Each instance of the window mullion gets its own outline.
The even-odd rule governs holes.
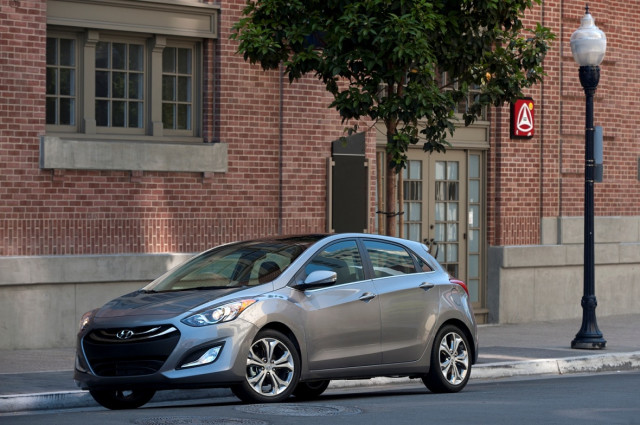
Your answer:
[[[96,128],[95,109],[93,105],[95,105],[95,64],[96,46],[99,40],[99,32],[94,30],[88,30],[86,33],[86,39],[84,44],[83,63],[83,71],[84,75],[83,82],[83,125],[85,134],[96,134]]]
[[[153,93],[149,100],[150,109],[151,131],[153,136],[163,136],[162,107],[162,65],[163,51],[166,46],[166,36],[156,35],[152,41],[153,45],[151,49],[151,57],[150,64],[148,68],[150,76],[150,93]]]

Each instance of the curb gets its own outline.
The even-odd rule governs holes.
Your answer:
[[[101,407],[86,390],[75,390],[71,391],[66,391],[26,394],[10,395],[0,396],[0,414],[23,412],[27,411],[48,410],[80,408]],[[215,389],[177,390],[158,391],[150,403],[181,401],[187,400],[210,399],[221,397],[229,397],[233,396],[232,392],[228,389],[224,388],[213,388]]]
[[[478,364],[472,370],[471,379],[479,379],[486,380],[525,376],[560,375],[579,373],[591,373],[640,370],[640,351],[639,352],[603,354],[554,359]],[[64,409],[94,407],[99,407],[87,391],[81,390],[70,391],[11,395],[0,396],[0,414],[52,409]],[[165,402],[202,399],[232,396],[231,390],[226,389],[206,389],[189,391],[177,390],[159,391],[151,402]],[[355,380],[334,380],[328,388],[349,388],[407,384],[416,380],[408,378],[396,378],[379,377],[371,379]]]
[[[576,373],[592,373],[620,371],[640,370],[640,352],[624,353],[618,353],[591,355],[554,359],[519,361],[507,363],[489,363],[472,368],[472,378],[479,379],[495,379],[522,376],[551,375],[560,375]]]

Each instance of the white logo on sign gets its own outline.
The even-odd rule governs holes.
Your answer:
[[[533,121],[531,113],[527,103],[523,103],[518,113],[516,126],[517,130],[525,133],[529,132],[533,130]]]

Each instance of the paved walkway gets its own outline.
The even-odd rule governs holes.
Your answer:
[[[484,325],[479,327],[480,353],[478,362],[472,370],[472,379],[496,379],[517,376],[556,375],[562,374],[627,370],[640,370],[640,314],[598,318],[598,324],[607,342],[605,350],[576,350],[569,347],[580,327],[581,319],[510,325]],[[97,406],[88,393],[77,388],[72,377],[74,362],[74,348],[61,349],[23,350],[0,350],[0,413],[34,410]],[[159,391],[153,401],[165,401],[214,397],[231,395],[227,389]],[[331,382],[333,387],[385,385],[408,380],[394,380],[386,378],[377,378],[372,380]]]

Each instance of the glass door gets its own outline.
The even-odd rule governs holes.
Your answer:
[[[401,230],[401,237],[423,242],[430,247],[430,251],[450,274],[466,282],[469,288],[470,296],[476,310],[482,311],[484,288],[484,201],[483,158],[481,152],[449,150],[445,153],[434,153],[430,154],[417,150],[409,151],[407,167],[403,171],[402,179],[404,215]]]
[[[484,287],[484,243],[485,239],[484,234],[485,224],[484,199],[482,195],[485,191],[484,188],[482,158],[480,153],[469,153],[467,168],[468,172],[467,179],[467,265],[467,273],[466,282],[469,290],[470,296],[477,310],[484,306],[483,298],[483,294],[486,293]]]
[[[466,251],[466,241],[464,237],[466,231],[464,217],[466,186],[460,182],[466,182],[466,174],[464,164],[464,152],[449,152],[449,155],[431,155],[430,165],[432,165],[431,176],[433,183],[429,185],[430,193],[428,199],[430,199],[429,230],[429,243],[432,248],[432,253],[448,272],[455,277],[465,280],[466,263],[463,256]]]

